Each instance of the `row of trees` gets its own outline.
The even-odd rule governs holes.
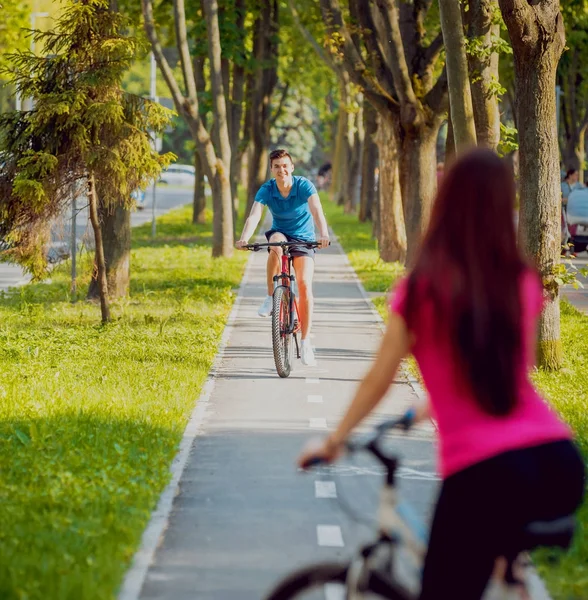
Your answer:
[[[320,0],[320,15],[299,22],[305,36],[338,77],[343,103],[348,85],[354,83],[377,114],[377,132],[371,135],[378,147],[381,180],[377,214],[380,255],[385,260],[411,261],[428,220],[435,189],[436,141],[441,123],[449,116],[448,155],[477,143],[496,149],[500,141],[499,82],[499,52],[507,47],[499,32],[505,23],[512,49],[514,72],[513,110],[519,130],[520,236],[522,245],[539,267],[549,296],[540,325],[540,362],[552,368],[561,365],[558,288],[555,279],[560,252],[559,213],[559,158],[556,124],[555,86],[557,66],[565,44],[565,31],[558,1],[544,0],[530,5],[524,0],[471,0],[462,5],[456,0],[440,0],[438,7],[427,0],[406,3],[395,0],[377,0],[368,4],[350,0],[344,6],[337,0]],[[351,194],[354,186],[340,176],[345,159],[335,166],[335,193]],[[316,3],[299,0],[297,8],[297,14],[311,15]],[[326,32],[329,54],[325,56],[318,42]],[[571,129],[577,127],[578,117],[570,112]],[[352,178],[356,170],[352,166],[344,171]],[[343,134],[336,137],[344,143],[350,137]],[[334,155],[348,156],[344,149]],[[577,149],[578,143],[571,139],[570,144]]]
[[[175,105],[193,141],[197,181],[194,194],[194,221],[203,220],[205,204],[203,176],[211,183],[213,202],[213,255],[226,256],[232,253],[238,182],[246,185],[249,206],[266,175],[271,132],[295,98],[308,97],[311,108],[332,125],[317,134],[333,138],[333,197],[364,220],[372,217],[381,258],[410,263],[428,220],[434,190],[440,126],[448,120],[446,158],[475,142],[495,149],[503,144],[501,114],[511,116],[519,130],[520,223],[522,243],[541,269],[551,300],[544,313],[541,335],[544,363],[556,367],[560,359],[558,301],[554,272],[559,256],[559,167],[555,109],[555,77],[564,91],[560,142],[567,161],[583,163],[583,138],[588,122],[582,56],[588,30],[584,0],[565,0],[563,11],[569,24],[569,49],[557,70],[566,39],[559,4],[552,0],[542,0],[531,5],[524,0],[440,0],[439,4],[426,0],[376,0],[366,3],[355,0],[220,0],[129,1],[83,0],[81,5],[127,16],[120,40],[144,34]],[[103,210],[102,235],[115,243],[129,226],[126,216],[122,230]],[[115,252],[104,268],[114,277],[119,266],[125,264]],[[374,197],[376,164],[379,168],[379,195]],[[48,72],[38,68],[34,75],[39,82]],[[29,65],[44,63],[29,55]],[[41,99],[40,87],[29,92]],[[20,54],[20,69],[25,68],[24,54]],[[123,217],[129,204],[120,202]],[[122,294],[126,287],[110,285]],[[13,241],[22,251],[22,239]]]

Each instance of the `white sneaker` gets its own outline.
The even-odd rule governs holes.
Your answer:
[[[267,296],[262,304],[258,310],[258,315],[261,317],[267,317],[271,315],[273,306],[273,296]]]
[[[301,360],[303,365],[308,366],[316,366],[316,362],[313,350],[311,345],[308,340],[301,340]]]

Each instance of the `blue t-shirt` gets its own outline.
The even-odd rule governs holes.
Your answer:
[[[255,197],[256,202],[268,206],[273,218],[272,230],[278,231],[289,236],[306,241],[315,241],[314,223],[308,202],[310,196],[317,193],[315,186],[307,178],[300,176],[293,176],[293,185],[287,198],[282,197],[275,179],[270,180],[261,186]]]

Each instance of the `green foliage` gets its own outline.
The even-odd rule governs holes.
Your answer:
[[[113,600],[163,488],[169,482],[169,469],[188,419],[210,369],[248,255],[242,251],[230,259],[211,259],[210,210],[207,224],[192,225],[189,205],[158,220],[156,240],[151,240],[149,225],[133,230],[131,297],[113,303],[113,321],[103,328],[96,325],[99,308],[90,302],[70,303],[68,264],[55,268],[51,283],[31,285],[0,295],[0,499],[0,595],[3,599],[54,600]],[[92,260],[88,255],[80,280],[82,295],[90,279]]]
[[[159,105],[124,92],[122,82],[124,74],[142,48],[138,40],[122,33],[128,25],[125,18],[109,9],[107,0],[69,0],[54,29],[46,32],[34,31],[34,41],[43,45],[46,55],[39,57],[26,50],[11,54],[12,64],[4,70],[23,95],[33,100],[34,108],[28,112],[13,112],[0,116],[0,153],[6,158],[0,173],[0,234],[11,247],[5,256],[22,264],[38,277],[43,274],[42,248],[38,244],[39,233],[52,217],[56,216],[90,176],[95,177],[104,205],[132,205],[131,194],[137,187],[146,187],[172,159],[173,155],[161,156],[152,149],[150,132],[162,132],[172,114]]]
[[[465,42],[466,46],[466,53],[469,55],[474,56],[480,59],[486,59],[494,53],[506,55],[512,54],[512,48],[508,42],[504,39],[502,37],[493,35],[491,37],[490,44],[486,45],[484,37],[478,37],[466,38]]]
[[[577,277],[581,275],[588,278],[588,268],[579,268],[570,261],[565,261],[553,266],[550,278],[543,281],[545,287],[554,286],[558,287],[566,285],[572,285],[576,289],[584,288],[584,283]]]
[[[27,44],[27,40],[22,30],[29,25],[29,10],[26,4],[18,0],[2,0],[0,6],[2,18],[0,22],[0,61],[0,69],[7,66],[7,54],[19,50],[24,50]]]
[[[283,104],[281,113],[271,129],[271,142],[274,147],[287,147],[294,158],[297,166],[309,162],[316,143],[314,129],[320,129],[320,124],[317,114],[308,103],[306,98],[297,90],[292,90]],[[275,98],[281,94],[279,88],[273,97]]]
[[[500,127],[501,137],[498,145],[497,152],[501,157],[509,154],[518,149],[519,146],[518,141],[518,132],[516,128],[508,126],[501,122]]]
[[[7,54],[19,50],[26,49],[27,41],[26,37],[22,29],[29,26],[29,10],[26,4],[18,0],[3,0],[0,3],[0,71],[7,66]],[[5,81],[0,73],[0,113],[4,112],[9,109],[10,97],[14,90],[7,86]]]

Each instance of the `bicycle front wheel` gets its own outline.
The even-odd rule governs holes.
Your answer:
[[[272,337],[274,358],[277,372],[280,377],[285,378],[289,376],[292,368],[293,354],[293,334],[289,332],[291,323],[290,302],[290,291],[287,287],[281,286],[275,289],[273,296],[272,325]]]
[[[287,600],[291,599],[322,600],[343,600],[347,597],[345,583],[349,565],[338,563],[326,563],[303,568],[286,577],[271,591],[265,600]]]

